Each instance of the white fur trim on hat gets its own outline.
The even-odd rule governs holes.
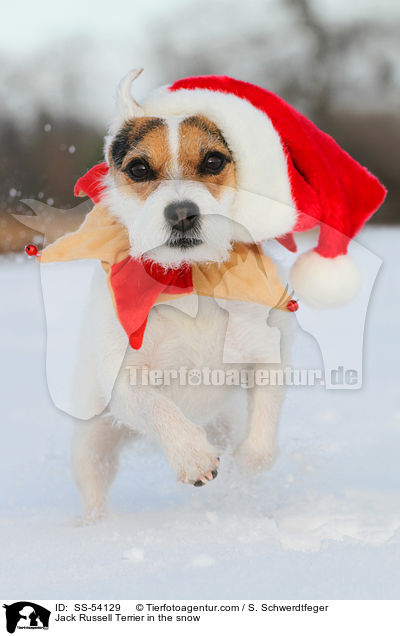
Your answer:
[[[321,309],[326,308],[332,308],[344,304],[353,298],[359,289],[361,282],[361,275],[359,269],[349,255],[340,255],[334,258],[326,258],[312,250],[300,256],[291,269],[290,280],[293,287],[293,294],[310,306]]]
[[[170,91],[164,87],[152,92],[142,103],[145,115],[163,117],[201,114],[213,121],[220,129],[233,153],[237,168],[238,188],[234,209],[233,219],[244,228],[243,233],[235,239],[248,241],[250,236],[253,243],[282,235],[292,230],[296,223],[297,213],[292,199],[286,160],[281,141],[269,118],[246,100],[230,94],[203,89]]]

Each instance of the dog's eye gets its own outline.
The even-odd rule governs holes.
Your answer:
[[[205,156],[200,166],[200,172],[208,174],[218,174],[222,171],[226,164],[228,160],[222,153],[215,151],[213,152],[208,152]]]
[[[126,170],[128,174],[133,180],[138,182],[147,180],[151,179],[153,175],[152,171],[150,167],[145,160],[140,159],[136,159],[130,163]]]

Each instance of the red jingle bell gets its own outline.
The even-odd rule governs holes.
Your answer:
[[[299,306],[297,301],[292,299],[293,300],[288,301],[287,306],[286,304],[287,309],[291,312],[295,312],[298,310]]]
[[[38,249],[36,245],[32,244],[27,244],[25,247],[25,253],[29,256],[35,256],[37,255],[39,250]]]

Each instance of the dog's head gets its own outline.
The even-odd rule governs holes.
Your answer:
[[[235,160],[225,138],[216,124],[203,115],[163,118],[142,116],[132,117],[124,121],[109,142],[107,151],[110,170],[107,179],[106,197],[111,210],[128,229],[132,256],[152,259],[166,266],[176,266],[184,262],[191,263],[198,261],[222,261],[228,257],[233,238],[230,211],[235,196],[236,180]]]

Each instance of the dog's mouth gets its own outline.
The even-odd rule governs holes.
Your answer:
[[[167,247],[172,249],[176,248],[184,250],[187,250],[203,244],[204,241],[200,238],[201,234],[200,224],[196,224],[191,230],[184,232],[177,229],[173,228],[169,237],[166,243]]]
[[[204,242],[202,240],[196,237],[189,237],[181,236],[179,237],[170,237],[166,244],[170,248],[178,248],[186,250],[200,245]]]

